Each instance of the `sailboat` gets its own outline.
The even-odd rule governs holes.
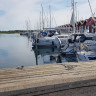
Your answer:
[[[51,28],[51,11],[50,14],[50,27],[49,29],[48,27],[46,32],[43,30],[47,28],[44,28],[44,24],[43,15],[43,6],[41,6],[42,8],[42,19],[43,31],[38,34],[38,36],[36,36],[36,37],[32,44],[33,47],[37,47],[36,46],[40,48],[44,47],[48,48],[47,47],[51,48],[50,47],[52,48],[55,47],[53,48],[57,47],[58,49],[62,46],[66,44],[65,43],[64,40],[65,42],[68,37],[68,35],[63,35],[57,34],[59,33],[54,30],[52,30],[53,28]],[[48,28],[49,30],[49,35],[48,32]],[[42,36],[43,33],[44,36]],[[54,29],[55,29],[56,28],[54,28]],[[56,32],[53,32],[54,31]]]
[[[42,25],[42,30],[41,29],[40,27],[40,30],[40,32],[38,34],[34,34],[36,35],[33,41],[32,46],[35,47],[36,47],[36,46],[40,48],[41,47],[56,47],[57,46],[56,43],[57,45],[56,41],[58,42],[59,41],[55,38],[50,38],[48,35],[48,31],[45,32],[44,27],[45,24],[44,19],[44,14],[43,10],[44,12],[43,7],[41,3],[42,13],[41,11],[42,14],[41,19],[43,20],[39,20],[43,22],[41,23],[43,24],[39,23],[41,24],[40,26],[41,28],[41,25]],[[55,39],[56,39],[57,40],[55,40]]]
[[[88,49],[86,49],[90,51],[91,49],[91,51],[96,49],[96,34],[94,33],[95,34],[91,33],[87,33],[89,32],[83,33],[78,32],[80,33],[76,33],[75,26],[75,20],[74,16],[75,18],[74,11],[74,0],[73,1],[73,11],[71,19],[71,23],[73,26],[73,34],[72,34],[69,36],[67,46],[66,44],[67,47],[62,48],[61,51],[63,53],[69,54],[72,53],[72,54],[76,52],[77,51],[81,50],[80,47],[83,43],[86,47],[87,46]]]
[[[20,35],[24,35],[30,37],[31,35],[31,30],[30,26],[31,28],[30,24],[31,26],[30,20],[31,19],[25,21],[26,27],[26,31],[25,32],[21,32]]]

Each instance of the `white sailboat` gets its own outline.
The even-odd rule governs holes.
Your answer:
[[[83,43],[83,45],[87,46],[88,50],[90,51],[91,49],[91,51],[96,49],[96,34],[94,33],[86,33],[88,32],[84,33],[76,33],[75,26],[75,21],[74,16],[75,18],[74,11],[74,0],[73,1],[73,11],[72,15],[71,22],[73,25],[73,34],[70,35],[68,41],[67,46],[66,44],[67,47],[62,48],[61,52],[62,50],[62,53],[68,53],[68,54],[76,52],[74,51],[79,51],[80,49],[80,47]]]
[[[64,53],[69,54],[74,52],[74,42],[72,45],[70,42],[70,38],[73,33],[74,35],[76,30],[75,29],[75,10],[74,12],[75,8],[75,5],[74,0],[72,0],[72,8],[73,10],[70,22],[70,26],[71,24],[72,26],[73,31],[72,34],[69,35],[67,40],[67,44],[62,48],[61,49],[61,53],[63,53],[66,54]]]
[[[38,34],[38,36],[37,35],[35,39],[32,44],[33,47],[36,47],[36,46],[40,48],[42,48],[42,47],[44,48],[45,47],[47,48],[47,47],[52,47],[53,48],[53,47],[57,47],[59,49],[61,46],[64,46],[66,44],[66,41],[68,39],[68,34],[64,35],[62,34],[62,35],[59,35],[57,32],[54,32],[54,35],[53,32],[52,33],[53,29],[55,30],[55,28],[51,28],[51,12],[50,12],[50,28],[44,28],[44,21],[43,21],[43,7],[42,7],[42,25],[43,25],[43,32],[40,32],[40,34]],[[44,32],[44,29],[47,29],[48,30],[48,29],[51,29],[49,30],[49,35],[47,30],[47,33],[46,32]],[[44,34],[47,34],[46,36],[42,36],[42,34],[44,33]],[[49,7],[50,8],[50,7]],[[50,10],[51,10],[51,9]]]
[[[90,51],[95,50],[96,48],[96,34],[91,33],[83,34],[79,33],[81,34],[76,33],[78,34],[74,34],[70,35],[69,39],[68,40],[68,47],[62,52],[66,52],[64,53],[69,52],[74,52],[75,46],[77,51],[80,50],[81,50],[80,47],[82,44],[86,46],[87,46],[87,50]],[[75,44],[75,45],[74,46],[74,44]]]

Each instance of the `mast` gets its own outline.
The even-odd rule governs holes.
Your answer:
[[[28,25],[28,21],[26,20],[25,22],[27,31],[28,33],[29,26]]]
[[[91,12],[93,18],[94,16],[91,6],[90,1],[88,0],[89,5]]]
[[[42,21],[41,14],[41,10],[40,12],[40,19],[39,17],[40,21],[40,32],[42,28],[41,26],[41,21],[42,23],[41,19]]]
[[[42,13],[41,12],[42,16],[42,28],[44,31],[44,18],[43,13],[44,15],[43,11],[43,7],[41,3]]]
[[[50,30],[51,28],[51,6],[49,4],[49,8],[50,20]]]
[[[74,0],[72,1],[73,11],[73,33],[75,33],[75,5]]]

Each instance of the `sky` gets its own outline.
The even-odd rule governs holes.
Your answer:
[[[51,27],[54,27],[66,24],[69,24],[70,22],[72,11],[72,3],[71,5],[72,0],[0,0],[0,31],[15,30],[26,30],[28,25],[31,30],[38,29],[40,28],[41,20],[41,14],[42,10],[41,5],[42,3],[43,8],[45,23],[45,27],[49,27],[50,25],[50,15],[49,13],[51,13]],[[88,2],[88,0],[74,0],[76,3],[77,16],[77,20],[83,20],[88,18],[92,16]],[[91,5],[93,13],[95,13],[96,11],[96,0],[90,0]],[[51,11],[49,12],[49,5]]]

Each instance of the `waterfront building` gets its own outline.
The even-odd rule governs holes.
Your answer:
[[[95,23],[95,22],[91,16],[89,19],[81,20],[75,23],[76,33],[80,32],[81,33],[85,33],[83,32],[89,31],[89,33],[96,33],[96,27],[92,27],[95,26],[96,26]],[[73,28],[72,25],[68,24],[64,24],[66,25],[57,26],[56,28],[58,32],[58,30],[62,33],[70,33],[71,32]],[[96,17],[93,18],[96,19]],[[91,21],[90,19],[91,17]],[[88,23],[89,21],[89,25]]]

